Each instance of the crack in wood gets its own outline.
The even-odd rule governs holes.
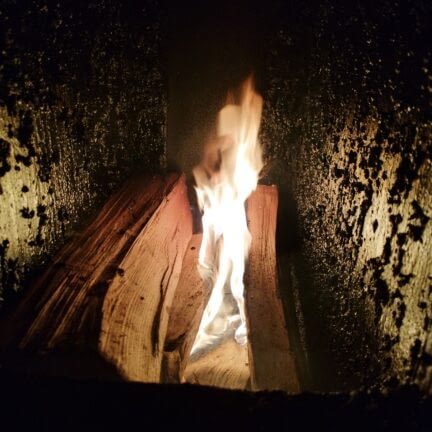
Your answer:
[[[160,332],[159,332],[163,307],[171,278],[174,271],[175,263],[177,261],[178,251],[177,247],[172,265],[168,263],[163,273],[160,284],[160,293],[158,305],[156,309],[155,314],[153,320],[151,334],[152,349],[152,353],[154,357],[159,350],[159,346]],[[165,284],[165,279],[169,269],[170,271],[166,282]]]

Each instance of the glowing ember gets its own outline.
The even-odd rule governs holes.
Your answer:
[[[262,99],[255,91],[250,77],[242,86],[238,104],[227,104],[219,113],[216,141],[206,147],[204,161],[200,166],[195,168],[193,173],[197,184],[196,188],[199,206],[203,212],[203,237],[199,257],[199,269],[202,277],[211,282],[212,289],[191,354],[209,346],[226,335],[234,333],[236,341],[241,344],[245,344],[247,340],[247,333],[244,306],[244,289],[243,278],[246,259],[248,255],[251,239],[246,220],[245,203],[248,197],[257,186],[258,176],[262,166],[262,151],[257,139],[262,109]],[[234,95],[229,95],[229,102],[234,102]]]

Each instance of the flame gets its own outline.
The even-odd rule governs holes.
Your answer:
[[[227,334],[233,333],[237,342],[244,345],[247,341],[243,277],[251,240],[251,236],[247,226],[245,202],[257,185],[259,173],[262,168],[262,153],[258,138],[263,100],[254,90],[252,78],[248,78],[242,85],[238,104],[229,103],[218,113],[217,132],[216,140],[206,146],[202,164],[193,170],[199,207],[203,212],[203,236],[199,256],[199,270],[202,277],[211,283],[212,290],[190,355],[210,346]],[[230,102],[234,101],[234,94],[228,96]]]

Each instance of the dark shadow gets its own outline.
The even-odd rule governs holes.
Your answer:
[[[334,361],[328,354],[326,348],[330,336],[325,333],[322,323],[318,322],[317,304],[315,295],[314,278],[303,250],[301,228],[293,192],[286,180],[286,168],[281,161],[272,161],[264,170],[264,175],[260,182],[264,184],[276,184],[278,188],[278,206],[276,240],[278,271],[278,285],[281,298],[283,303],[289,338],[298,370],[302,391],[330,391],[338,387],[336,368]]]
[[[225,103],[227,91],[236,87],[252,72],[259,76],[263,55],[262,37],[265,13],[262,5],[257,2],[237,1],[233,2],[228,0],[202,2],[189,0],[185,2],[167,2],[166,6],[168,17],[168,82],[167,151],[168,167],[188,172],[201,161],[203,145],[214,130],[217,113]]]

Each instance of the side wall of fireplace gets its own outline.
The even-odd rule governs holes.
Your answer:
[[[95,212],[111,192],[133,172],[152,172],[165,165],[165,132],[166,100],[165,74],[161,52],[163,20],[159,5],[153,0],[142,2],[92,0],[88,2],[60,2],[47,0],[35,2],[5,0],[0,5],[0,306],[10,304],[37,271],[91,214]]]
[[[394,386],[404,383],[416,383],[426,389],[432,389],[432,272],[432,148],[431,144],[432,112],[431,99],[432,59],[427,37],[430,33],[431,7],[425,2],[380,2],[354,8],[345,2],[325,1],[315,6],[299,2],[275,2],[274,29],[269,38],[264,90],[265,105],[262,133],[269,160],[273,160],[271,173],[285,188],[280,201],[292,199],[295,217],[282,222],[299,228],[297,242],[292,248],[303,313],[306,344],[312,376],[312,387],[321,390],[336,390],[378,385]]]

